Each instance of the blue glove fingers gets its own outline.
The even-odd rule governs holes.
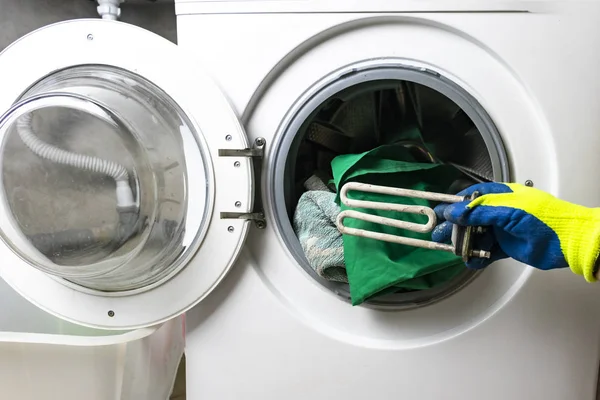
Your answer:
[[[442,203],[440,204],[434,208],[434,211],[438,220],[439,221],[444,219],[444,213],[449,204],[445,203]]]
[[[444,223],[437,225],[432,232],[432,241],[439,243],[449,243],[451,239],[453,224],[449,222],[444,222]]]
[[[496,183],[493,182],[489,183],[482,183],[476,184],[462,191],[457,194],[459,196],[468,196],[472,194],[476,191],[481,195],[506,193],[510,193],[513,191],[509,187],[501,183]]]
[[[467,226],[505,226],[507,222],[515,220],[517,210],[506,207],[480,206],[472,208],[468,208],[469,202],[462,202],[449,205],[444,209],[444,219],[458,225]]]
[[[473,210],[468,208],[469,201],[459,202],[461,203],[447,204],[443,209],[443,219],[454,224],[457,224],[465,226],[467,225],[467,220],[469,215]]]
[[[472,212],[467,207],[470,201],[461,202],[452,204],[442,203],[434,208],[438,220],[446,220],[463,225],[478,225],[476,224],[471,224],[466,222],[465,214]],[[459,196],[468,196],[477,191],[482,195],[504,193],[511,192],[511,189],[507,186],[503,184],[493,183],[480,183],[472,186],[457,194]],[[442,242],[441,232],[435,236],[441,239],[434,239],[432,240]]]
[[[499,220],[505,220],[510,217],[506,214],[510,211],[506,209],[500,210],[496,210],[492,207],[477,207],[473,209],[468,208],[469,201],[450,204],[439,204],[434,210],[439,220],[445,219],[447,221],[438,225],[432,233],[432,240],[439,243],[450,243],[452,234],[453,224],[457,224],[465,226],[491,226]],[[491,259],[479,258],[471,258],[466,264],[468,268],[475,269],[481,269],[486,267],[495,261],[508,257],[500,247],[495,236],[491,228],[483,236],[475,236],[474,247],[481,250],[491,251]],[[509,187],[503,184],[495,183],[483,183],[474,185],[464,190],[457,194],[459,196],[468,196],[472,194],[476,191],[481,195],[507,193],[512,191]]]
[[[492,194],[506,193],[511,192],[511,189],[507,186],[503,184],[493,183],[481,183],[472,186],[458,193],[457,196],[469,196],[476,191],[480,193],[481,195]],[[450,204],[442,203],[435,207],[434,210],[438,219],[444,219],[444,213],[446,209]]]

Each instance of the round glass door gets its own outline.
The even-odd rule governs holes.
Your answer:
[[[69,68],[55,73],[33,85],[0,121],[2,191],[0,205],[0,233],[4,242],[21,258],[32,266],[80,287],[105,292],[126,292],[147,290],[174,276],[185,264],[184,260],[206,230],[208,185],[205,150],[184,113],[174,101],[155,85],[135,74],[113,67],[89,65]]]

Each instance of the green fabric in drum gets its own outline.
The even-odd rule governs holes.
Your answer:
[[[390,243],[358,236],[343,235],[343,251],[346,269],[353,305],[358,305],[375,296],[392,292],[430,289],[447,282],[463,271],[465,267],[463,261],[453,254],[445,252]],[[341,155],[335,158],[331,164],[335,183],[338,193],[343,185],[348,182],[357,182],[435,192],[447,193],[450,187],[461,175],[454,167],[447,165],[416,162],[408,149],[400,144],[382,146],[360,154]],[[347,218],[344,224],[349,227],[426,240],[431,240],[431,233],[423,234],[359,220]],[[350,199],[415,205],[434,206],[430,201],[371,193],[349,192]],[[355,209],[371,214],[412,222],[424,223],[428,220],[426,216],[388,211],[365,209]],[[350,209],[341,203],[338,194],[335,199],[341,210]]]

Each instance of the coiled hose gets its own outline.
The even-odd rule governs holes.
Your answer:
[[[127,169],[119,163],[102,159],[97,157],[79,154],[58,148],[42,141],[34,134],[32,125],[33,116],[31,113],[21,116],[16,123],[18,133],[24,144],[35,154],[41,158],[60,164],[72,166],[81,169],[106,175],[112,177],[116,183],[117,208],[122,209],[132,208],[136,205],[133,197],[133,193],[129,184],[129,175]]]

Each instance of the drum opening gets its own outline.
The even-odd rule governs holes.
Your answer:
[[[315,265],[317,258],[321,264],[325,258],[306,253],[308,233],[298,231],[299,203],[306,190],[337,191],[331,161],[342,155],[365,153],[384,146],[398,146],[408,152],[419,163],[438,163],[451,166],[458,171],[458,175],[447,188],[448,193],[455,193],[475,183],[485,181],[503,181],[509,178],[508,161],[499,133],[490,117],[476,99],[454,82],[435,73],[400,65],[392,67],[375,65],[364,68],[349,68],[347,73],[338,73],[312,88],[290,113],[289,122],[283,125],[275,143],[274,164],[271,173],[271,192],[277,224],[289,249],[301,267],[319,283],[345,300],[350,300],[350,288],[344,277],[344,267],[335,265],[335,258],[325,261],[326,267]],[[438,301],[461,289],[476,276],[477,272],[464,268],[443,282],[422,290],[402,290],[369,298],[365,305],[399,308],[413,308]],[[331,245],[332,241],[324,240],[326,253],[335,252]]]

